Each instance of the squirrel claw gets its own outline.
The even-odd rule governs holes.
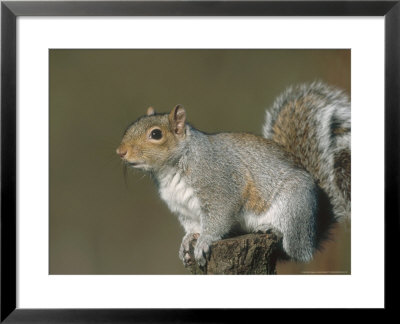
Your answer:
[[[209,237],[205,236],[200,236],[197,242],[194,250],[194,254],[196,262],[202,267],[204,267],[210,254],[210,248],[212,241]]]
[[[204,267],[210,254],[210,247],[213,241],[211,237],[206,235],[201,236],[197,233],[188,233],[183,237],[179,252],[179,257],[182,261],[185,267],[193,265],[195,260],[199,266]],[[192,247],[192,241],[197,239],[194,249],[194,261],[190,255],[190,251]]]
[[[179,257],[182,261],[185,267],[192,265],[194,261],[190,256],[191,242],[199,237],[199,234],[195,233],[188,233],[183,237],[181,245],[179,251]]]
[[[188,252],[186,252],[184,256],[184,258],[183,262],[185,267],[186,267],[190,266],[194,264],[194,260],[193,260]]]

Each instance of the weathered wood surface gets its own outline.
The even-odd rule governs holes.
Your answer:
[[[204,268],[201,267],[194,262],[186,267],[194,274],[276,274],[276,261],[281,252],[281,239],[274,234],[248,234],[218,241],[211,246],[211,253],[208,261]],[[194,261],[194,249],[196,238],[191,243],[189,254]]]

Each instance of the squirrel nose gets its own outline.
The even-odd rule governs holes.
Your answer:
[[[127,154],[127,150],[125,149],[118,148],[116,151],[118,155],[122,158]]]

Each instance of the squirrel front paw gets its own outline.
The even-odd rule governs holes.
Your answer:
[[[211,245],[214,241],[211,236],[207,235],[200,235],[200,236],[197,241],[196,245],[194,249],[194,253],[195,259],[198,264],[203,267],[205,266],[210,254],[210,249]]]
[[[199,236],[199,234],[195,233],[188,233],[183,237],[182,242],[179,251],[179,257],[182,261],[185,267],[186,267],[192,264],[193,262],[192,258],[190,256],[190,249],[191,243],[193,240],[197,240]]]

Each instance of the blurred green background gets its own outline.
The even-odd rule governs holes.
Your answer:
[[[115,152],[126,126],[145,112],[151,104],[158,112],[166,112],[179,103],[186,108],[189,122],[197,128],[207,132],[230,131],[245,131],[260,134],[265,111],[272,103],[275,97],[289,85],[318,79],[346,90],[350,94],[350,73],[351,59],[350,50],[50,50],[50,233],[50,274],[188,274],[178,257],[178,250],[184,233],[177,219],[160,199],[155,187],[147,175],[130,169],[124,178],[122,162]],[[333,231],[332,240],[324,244],[324,250],[317,253],[314,261],[308,264],[287,262],[278,264],[278,274],[334,271],[350,273],[350,225],[339,225]]]

